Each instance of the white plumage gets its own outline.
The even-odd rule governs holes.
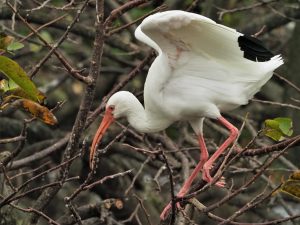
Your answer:
[[[222,152],[236,139],[238,130],[221,115],[220,111],[231,110],[241,105],[247,104],[249,99],[269,80],[276,68],[284,63],[279,55],[273,56],[258,40],[240,33],[235,30],[216,23],[210,19],[200,15],[181,11],[167,11],[152,15],[146,18],[136,30],[135,34],[136,38],[155,49],[158,55],[149,69],[144,89],[144,108],[134,95],[126,91],[116,92],[107,103],[105,115],[93,141],[90,158],[91,167],[96,146],[111,123],[117,118],[125,117],[134,128],[142,132],[156,132],[166,128],[175,121],[184,120],[189,122],[198,136],[201,153],[201,159],[197,166],[178,194],[178,196],[184,196],[189,189],[198,172],[202,170],[204,179],[208,182],[212,181],[209,171],[213,163]],[[224,126],[230,130],[231,135],[209,159],[202,132],[203,120],[206,117],[219,120]],[[164,219],[171,206],[169,203],[160,217]],[[224,186],[224,182],[218,181],[217,186]]]
[[[149,71],[145,85],[144,92],[145,109],[152,108],[154,104],[156,110],[163,111],[167,116],[176,120],[191,116],[196,117],[200,116],[217,118],[222,110],[230,110],[240,105],[246,104],[268,79],[271,77],[274,70],[283,63],[279,56],[273,57],[270,61],[264,62],[254,62],[244,58],[243,54],[238,45],[238,38],[242,34],[232,29],[216,23],[208,18],[196,14],[180,11],[167,11],[147,17],[137,29],[135,34],[138,39],[156,49],[159,55],[153,63]]]

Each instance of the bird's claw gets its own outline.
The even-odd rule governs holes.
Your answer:
[[[211,165],[205,166],[207,165],[204,165],[203,170],[202,179],[206,181],[207,183],[211,183],[213,180],[213,179],[210,174]],[[225,180],[225,178],[223,177],[221,177],[220,180],[215,183],[216,186],[220,187],[224,187],[226,183]]]
[[[226,183],[224,179],[221,179],[225,177],[222,177],[220,180],[215,183],[216,186],[221,187],[225,187]]]
[[[164,209],[161,214],[160,217],[161,220],[165,220],[167,217],[169,213],[169,211],[170,211],[172,207],[171,202],[164,208]],[[183,209],[178,201],[176,204],[176,208],[179,209]],[[179,197],[184,197],[182,196],[176,196]]]

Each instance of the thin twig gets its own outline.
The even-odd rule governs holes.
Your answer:
[[[87,185],[83,188],[83,190],[87,190],[92,188],[97,185],[104,183],[105,181],[113,179],[117,177],[121,177],[126,175],[132,172],[134,170],[132,169],[122,172],[107,176],[106,176],[99,180],[91,184]]]
[[[274,75],[281,80],[282,80],[290,86],[296,90],[300,93],[300,87],[296,86],[293,82],[290,81],[286,78],[279,74],[275,72],[274,71]]]
[[[125,190],[124,195],[127,196],[131,189],[132,189],[134,185],[136,180],[141,173],[145,166],[151,159],[151,158],[149,155],[147,158],[142,164],[136,174],[132,180],[132,181],[128,188]]]
[[[151,217],[149,213],[147,211],[145,207],[141,198],[135,194],[134,195],[134,196],[138,201],[140,205],[143,210],[143,211],[146,216],[147,221],[149,225],[152,225],[151,221]]]
[[[266,104],[278,106],[283,107],[290,108],[298,110],[300,110],[300,107],[295,105],[283,103],[278,102],[270,101],[255,99],[251,99],[250,101],[261,103]]]
[[[171,201],[171,216],[170,225],[173,225],[175,223],[176,207],[176,198],[174,190],[174,183],[173,179],[172,170],[170,166],[167,158],[163,151],[160,152],[163,154],[161,154],[163,158],[167,169],[169,174],[170,185]]]
[[[218,7],[215,7],[222,11],[218,12],[219,16],[219,20],[222,20],[223,16],[228,13],[232,13],[244,11],[256,8],[257,7],[263,6],[271,3],[274,2],[279,1],[277,0],[264,0],[266,1],[262,1],[251,5],[238,8],[230,9],[222,9]]]
[[[21,136],[17,136],[17,137],[2,139],[0,139],[0,144],[4,144],[16,142],[21,141],[22,141],[27,137]]]

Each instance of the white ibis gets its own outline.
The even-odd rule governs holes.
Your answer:
[[[177,195],[179,197],[185,196],[197,174],[202,170],[202,179],[208,182],[213,180],[210,174],[211,166],[224,150],[237,138],[238,129],[224,118],[220,112],[233,109],[241,105],[245,105],[253,96],[271,77],[275,69],[284,63],[279,55],[275,56],[260,43],[256,38],[242,34],[233,29],[217,23],[210,19],[203,16],[182,11],[167,11],[148,16],[135,31],[136,38],[155,49],[158,55],[149,69],[144,88],[144,107],[132,93],[125,91],[118,92],[111,96],[107,103],[104,117],[93,140],[90,155],[90,165],[93,166],[93,159],[96,148],[106,130],[114,120],[123,117],[127,118],[130,125],[138,131],[147,133],[156,132],[163,130],[176,121],[188,121],[198,137],[201,156],[198,164]],[[203,121],[205,117],[218,120],[222,124],[230,131],[230,135],[227,139],[210,158],[203,137]],[[165,219],[171,207],[170,202],[161,214],[161,219]],[[220,181],[215,184],[224,187],[224,182]]]

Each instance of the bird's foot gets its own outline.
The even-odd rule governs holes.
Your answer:
[[[220,181],[217,181],[215,185],[219,187],[225,187],[226,184],[225,179],[226,178],[222,177],[218,180]]]
[[[211,183],[213,180],[213,179],[210,174],[211,165],[204,165],[203,168],[202,179],[206,181],[207,183]],[[215,183],[216,186],[220,187],[224,187],[226,183],[224,177],[221,177],[220,180]]]
[[[171,202],[164,208],[164,209],[161,214],[160,217],[161,220],[165,220],[168,216],[169,215],[169,211],[170,211],[172,207]],[[179,211],[179,209],[183,209],[180,204],[180,202],[178,202],[176,203],[176,207]],[[185,196],[179,193],[177,196],[177,198],[178,198]]]

